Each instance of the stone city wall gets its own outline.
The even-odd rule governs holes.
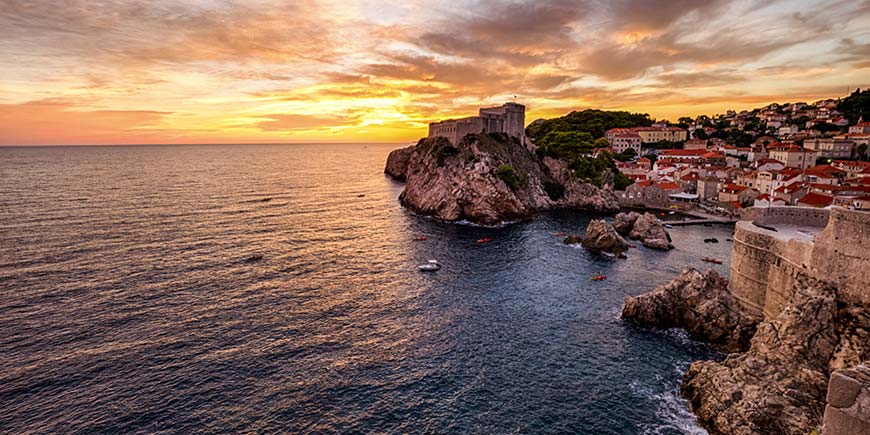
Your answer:
[[[863,365],[859,365],[853,368],[838,370],[832,373],[828,386],[827,401],[823,420],[822,435],[845,435],[870,434],[870,367]]]
[[[870,214],[838,208],[828,210],[800,207],[749,208],[736,226],[732,254],[729,289],[748,313],[768,320],[779,314],[792,295],[793,287],[799,273],[834,283],[840,290],[840,297],[846,301],[870,307]],[[791,226],[791,232],[799,225],[816,234],[813,238],[797,234],[790,238],[788,233],[774,232],[755,226],[752,221],[771,226]]]

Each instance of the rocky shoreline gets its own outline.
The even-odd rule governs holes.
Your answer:
[[[713,434],[784,434],[805,435],[821,426],[829,377],[834,370],[857,365],[870,358],[870,317],[863,307],[850,304],[840,297],[838,287],[806,276],[799,276],[795,283],[795,291],[784,310],[774,318],[766,320],[751,316],[742,311],[727,289],[727,281],[712,269],[704,273],[687,268],[677,278],[647,294],[626,298],[622,317],[641,325],[662,328],[680,327],[688,331],[693,338],[711,343],[730,353],[724,361],[700,361],[693,363],[682,381],[681,392],[702,424]]]
[[[572,208],[601,212],[617,212],[620,206],[611,186],[607,182],[601,187],[577,179],[563,161],[549,157],[541,158],[516,139],[503,134],[481,134],[467,136],[455,146],[446,139],[439,137],[421,139],[418,144],[391,152],[386,162],[385,173],[407,184],[399,198],[403,206],[417,213],[448,221],[467,221],[483,225],[498,225],[504,222],[528,219],[543,211],[561,208]]]

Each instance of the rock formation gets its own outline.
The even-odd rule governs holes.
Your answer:
[[[665,250],[673,249],[669,233],[665,230],[661,222],[656,216],[650,213],[646,213],[637,217],[628,236],[632,239],[641,241],[643,245],[654,249]]]
[[[722,362],[704,361],[694,363],[686,374],[681,391],[691,404],[700,421],[717,433],[741,435],[758,434],[786,434],[803,435],[818,427],[821,421],[828,378],[828,362],[838,342],[835,326],[837,307],[833,288],[817,282],[803,281],[791,302],[775,319],[760,323],[747,353],[731,355]]]
[[[694,338],[715,344],[727,351],[740,351],[746,349],[755,330],[756,322],[744,315],[739,306],[727,289],[727,281],[715,271],[711,269],[704,273],[688,267],[675,279],[649,293],[634,297],[626,297],[622,317],[643,325],[663,328],[682,327]]]
[[[618,199],[609,187],[601,188],[575,180],[563,162],[551,159],[547,164],[515,139],[503,134],[468,135],[454,147],[447,139],[439,137],[423,139],[416,146],[394,151],[388,157],[385,172],[407,183],[400,197],[401,204],[415,212],[450,221],[464,220],[489,225],[531,217],[539,211],[570,207],[609,212],[618,210]]]
[[[641,216],[638,212],[631,211],[629,212],[623,212],[616,215],[613,225],[615,230],[622,236],[629,236],[632,230],[637,219]]]
[[[410,146],[402,149],[392,151],[388,156],[388,157],[385,169],[385,173],[399,180],[405,181],[405,173],[407,169],[410,158],[416,146]]]
[[[575,177],[565,161],[560,160],[549,157],[544,157],[542,163],[547,173],[557,185],[563,186],[564,190],[562,197],[553,200],[553,208],[574,208],[604,212],[614,212],[619,210],[618,199],[612,189],[608,188],[601,189],[591,184],[582,182]],[[611,185],[612,181],[605,180],[605,185]]]
[[[579,244],[583,242],[583,238],[579,236],[575,235],[570,235],[572,236],[567,236],[563,241],[564,244],[568,245]]]
[[[613,227],[603,220],[592,220],[587,227],[586,233],[582,241],[582,246],[588,250],[595,252],[606,252],[616,254],[620,254],[627,250],[629,246],[627,242],[617,233]]]
[[[700,422],[714,434],[770,434],[803,435],[820,426],[829,374],[833,369],[857,364],[870,358],[870,319],[865,308],[848,304],[838,297],[837,288],[804,275],[796,276],[795,289],[787,305],[775,318],[755,324],[758,319],[741,310],[727,289],[725,280],[712,270],[704,274],[688,268],[676,279],[646,295],[627,298],[622,317],[647,325],[659,327],[683,327],[695,338],[714,343],[729,351],[746,351],[731,354],[723,361],[703,361],[694,363],[684,377],[681,392],[689,401]]]

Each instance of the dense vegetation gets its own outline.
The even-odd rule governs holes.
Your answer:
[[[607,111],[588,109],[583,111],[572,112],[565,116],[533,123],[527,127],[526,133],[536,144],[541,145],[541,140],[550,133],[556,132],[571,133],[588,133],[593,139],[602,138],[608,129],[621,127],[626,128],[640,126],[649,126],[653,123],[648,114],[641,114],[622,111]]]
[[[586,110],[579,112],[573,112],[563,117],[533,123],[527,129],[527,134],[539,148],[538,152],[540,157],[547,156],[567,161],[574,173],[579,179],[600,186],[606,182],[613,182],[616,189],[623,189],[633,181],[618,171],[614,159],[624,161],[635,156],[634,150],[614,156],[608,153],[599,153],[597,157],[592,156],[594,148],[606,148],[610,145],[603,136],[607,129],[620,127],[625,128],[651,125],[652,121],[647,114],[634,114],[627,112],[592,110]],[[547,190],[549,197],[556,199],[565,193],[553,185]]]
[[[864,121],[870,122],[870,88],[861,91],[859,88],[850,95],[839,102],[837,109],[844,114],[851,124],[857,123],[858,119],[863,117]]]
[[[512,166],[507,164],[501,164],[496,171],[496,175],[509,187],[514,190],[515,190],[521,186],[526,184],[526,180],[520,177],[516,172]]]

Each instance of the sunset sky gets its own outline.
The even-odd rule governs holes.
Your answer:
[[[527,105],[527,122],[586,108],[631,110],[673,120],[682,115],[710,114],[755,107],[774,101],[805,101],[845,95],[856,87],[870,87],[870,1],[543,1],[522,2],[397,0],[379,1],[205,1],[3,1],[0,10],[0,144],[64,144],[270,142],[402,142],[425,136],[427,123],[441,118],[474,115],[478,106],[517,101]]]

